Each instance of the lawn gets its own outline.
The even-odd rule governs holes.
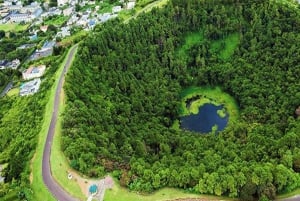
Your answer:
[[[235,50],[239,43],[239,34],[237,33],[233,33],[222,39],[218,40],[212,41],[210,45],[210,51],[216,53],[220,59],[226,60],[230,58],[233,54]],[[187,59],[188,57],[188,50],[194,45],[200,44],[205,40],[203,31],[196,31],[198,32],[189,33],[185,36],[184,40],[184,44],[178,49],[177,54],[179,57]]]
[[[204,39],[204,35],[203,31],[200,31],[196,32],[190,33],[185,36],[185,41],[183,45],[180,48],[177,53],[179,57],[183,58],[187,58],[188,57],[187,53],[190,48],[194,45],[201,43]]]
[[[148,195],[144,195],[139,193],[131,192],[124,188],[120,187],[118,183],[115,183],[114,187],[110,190],[106,190],[104,198],[105,201],[116,201],[114,200],[123,201],[162,201],[175,199],[182,198],[204,198],[210,200],[224,200],[223,198],[219,197],[210,196],[187,193],[182,190],[171,188],[164,188],[153,193]]]
[[[26,30],[29,25],[29,24],[22,25],[17,23],[8,23],[6,24],[0,24],[0,30],[4,30],[6,32],[17,32]]]
[[[32,184],[31,184],[34,194],[34,200],[52,201],[56,201],[55,200],[52,195],[48,190],[45,185],[42,178],[42,160],[45,141],[46,143],[47,134],[51,119],[51,116],[54,104],[55,92],[58,84],[59,78],[63,70],[63,67],[66,62],[66,58],[55,75],[55,82],[51,89],[50,94],[49,92],[49,97],[44,116],[44,120],[41,131],[40,130],[39,137],[39,142],[36,151],[35,155],[32,160]]]
[[[8,90],[7,96],[14,96],[19,94],[20,90],[17,86],[16,88],[14,88],[9,91]]]
[[[144,1],[138,2],[136,6],[131,12],[127,11],[126,10],[123,14],[121,11],[122,15],[121,16],[124,21],[124,23],[128,23],[129,21],[130,20],[137,17],[137,16],[143,12],[147,12],[151,10],[152,8],[157,7],[159,8],[167,4],[168,0],[159,0],[155,1],[151,0],[144,0]],[[145,2],[149,4],[145,5],[145,4],[146,3]],[[142,6],[143,4],[143,8]]]
[[[235,50],[239,43],[239,34],[237,33],[236,33],[228,35],[226,38],[220,40],[214,41],[211,45],[211,50],[217,52],[220,59],[226,60],[230,58],[233,54]]]

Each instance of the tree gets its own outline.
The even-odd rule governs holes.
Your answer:
[[[5,31],[4,30],[0,30],[0,38],[1,40],[4,36],[5,38]]]

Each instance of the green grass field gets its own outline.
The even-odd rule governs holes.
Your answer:
[[[187,53],[190,48],[194,45],[201,43],[204,39],[204,35],[203,31],[198,31],[200,32],[195,32],[187,34],[185,37],[185,41],[182,47],[181,46],[177,53],[179,57],[183,58],[187,58],[188,57]]]
[[[226,60],[230,58],[233,54],[235,50],[239,43],[239,34],[235,33],[230,35],[224,39],[215,41],[211,44],[211,50],[217,52],[220,59]],[[222,43],[225,46],[223,47],[222,48]]]
[[[211,52],[215,52],[218,56],[220,58],[224,60],[228,59],[233,55],[234,51],[238,45],[239,43],[239,35],[238,33],[234,33],[227,36],[226,38],[214,41],[210,44],[210,50]],[[188,50],[194,45],[200,44],[205,40],[203,31],[197,31],[199,32],[188,33],[185,37],[184,41],[185,41],[183,45],[178,49],[177,54],[179,57],[187,59],[188,57]]]
[[[17,23],[9,23],[7,24],[0,24],[0,30],[2,30],[6,32],[17,32],[26,30],[28,28],[29,24],[21,25]]]
[[[20,88],[16,87],[18,88],[14,88],[9,91],[8,90],[7,96],[11,96],[9,97],[13,96],[18,95],[20,91]]]
[[[171,188],[164,188],[153,193],[149,194],[142,194],[133,192],[129,192],[127,189],[120,187],[118,183],[115,183],[113,189],[106,190],[104,198],[105,201],[114,201],[118,200],[119,201],[161,201],[172,200],[182,198],[204,198],[208,200],[229,200],[228,198],[220,197],[209,196],[205,195],[201,195],[193,194],[185,192],[182,190]]]
[[[145,0],[145,1],[141,1],[137,3],[136,7],[132,11],[125,11],[125,12],[121,12],[121,14],[120,17],[122,20],[124,20],[124,23],[128,23],[130,20],[136,18],[140,14],[144,12],[149,12],[152,8],[157,7],[157,8],[160,8],[168,3],[168,0],[157,0],[157,1],[153,1],[153,0]],[[144,4],[146,2],[147,3],[150,3],[146,5]],[[142,2],[145,2],[142,4]],[[141,5],[144,5],[144,6],[141,6]]]

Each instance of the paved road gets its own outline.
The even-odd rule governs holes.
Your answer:
[[[74,198],[71,196],[66,192],[64,190],[54,179],[51,174],[50,159],[51,147],[55,129],[56,124],[58,115],[58,111],[60,96],[63,84],[64,76],[70,66],[76,50],[78,46],[79,45],[74,45],[71,49],[70,53],[68,56],[67,61],[65,65],[62,73],[60,76],[58,85],[55,94],[54,106],[50,125],[47,136],[46,143],[44,148],[42,166],[42,172],[43,180],[48,189],[57,200],[62,201],[78,201],[78,199]]]
[[[300,201],[300,195],[295,195],[295,196],[283,199],[276,200],[279,201]]]
[[[13,81],[9,82],[7,86],[5,88],[0,95],[0,97],[2,97],[6,95],[9,90],[13,87],[13,82],[11,82]]]

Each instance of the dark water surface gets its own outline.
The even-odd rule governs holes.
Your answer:
[[[223,106],[216,106],[212,104],[205,104],[199,108],[199,113],[197,114],[192,114],[188,116],[181,117],[181,128],[184,129],[191,131],[203,133],[208,133],[212,131],[212,127],[217,124],[218,128],[217,131],[221,131],[224,130],[228,122],[229,115],[226,112],[226,116],[222,119],[217,113],[217,111],[223,109]]]

